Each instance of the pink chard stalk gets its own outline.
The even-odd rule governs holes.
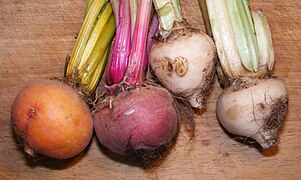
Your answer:
[[[129,85],[134,86],[141,84],[144,81],[145,77],[145,73],[143,69],[144,63],[144,58],[146,55],[146,45],[149,26],[151,14],[152,2],[151,0],[144,0],[140,2],[137,17],[134,32],[132,43],[131,52],[131,54],[129,58],[129,62],[126,74],[126,81]]]
[[[107,72],[107,80],[109,84],[110,85],[119,83],[122,81],[127,67],[128,59],[131,49],[131,18],[129,2],[128,0],[120,0],[122,1],[116,0],[111,0],[111,2],[113,6],[113,10],[115,17],[116,27],[117,25],[115,38],[111,49],[111,52],[108,64],[106,74]]]
[[[119,23],[119,18],[120,20],[119,12],[120,0],[110,0],[111,6],[112,4],[113,14],[114,12],[116,27]]]
[[[113,7],[117,24],[116,34],[112,48],[107,69],[107,80],[109,85],[114,85],[119,84],[124,82],[131,86],[135,86],[140,84],[144,81],[145,77],[145,72],[147,68],[148,60],[148,55],[147,51],[151,48],[153,41],[153,37],[157,29],[158,25],[158,20],[156,19],[152,20],[151,27],[152,27],[149,31],[151,17],[152,1],[148,0],[140,1],[137,11],[133,10],[136,5],[126,0],[120,0],[120,4],[116,1],[111,0]]]
[[[149,29],[147,40],[146,50],[146,54],[144,58],[143,71],[146,72],[147,70],[148,65],[149,61],[149,54],[154,42],[157,31],[158,31],[159,23],[158,17],[156,13],[154,13],[154,15],[152,17],[151,23]]]

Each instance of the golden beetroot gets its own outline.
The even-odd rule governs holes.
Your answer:
[[[101,78],[105,68],[110,47],[111,41],[115,33],[115,22],[113,17],[111,4],[104,0],[96,0],[92,2],[88,1],[86,9],[85,18],[70,57],[68,55],[65,68],[64,76],[60,78],[63,82],[58,81],[46,80],[37,81],[28,85],[20,91],[14,102],[11,114],[13,130],[17,137],[24,147],[25,152],[32,156],[39,154],[58,159],[65,159],[73,157],[80,153],[90,142],[93,132],[93,122],[91,113],[89,107],[95,99],[97,85]]]
[[[24,143],[24,149],[29,155],[40,154],[59,159],[65,159],[73,157],[82,151],[89,143],[93,133],[93,123],[90,111],[84,100],[69,86],[59,81],[45,80],[33,82],[22,89],[17,96],[13,104],[11,113],[13,130],[21,142]]]

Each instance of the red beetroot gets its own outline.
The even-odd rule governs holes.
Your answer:
[[[94,124],[96,133],[98,138],[101,143],[115,153],[123,155],[133,155],[144,158],[155,157],[163,149],[164,150],[167,146],[177,135],[179,125],[179,119],[174,100],[170,93],[166,89],[150,86],[148,87],[141,87],[128,91],[124,91],[118,94],[112,101],[105,104],[97,109],[94,114]]]
[[[97,106],[94,112],[94,123],[95,131],[100,142],[102,144],[112,151],[118,154],[132,156],[139,158],[147,162],[150,162],[163,152],[164,152],[170,143],[176,136],[178,131],[179,123],[177,111],[173,97],[167,90],[158,87],[150,86],[145,86],[145,71],[147,66],[146,55],[146,44],[150,21],[152,4],[151,0],[140,1],[136,19],[133,37],[131,43],[130,55],[122,54],[118,48],[111,50],[118,55],[124,55],[126,58],[121,58],[122,62],[117,62],[119,58],[110,58],[114,62],[109,63],[107,68],[111,72],[106,74],[109,81],[115,79],[110,76],[119,76],[120,72],[119,67],[125,67],[121,83],[115,82],[109,89],[112,96],[107,98],[100,106]],[[125,10],[126,0],[120,0],[120,10]],[[125,21],[130,22],[127,16],[120,16],[120,18],[126,18]],[[119,92],[119,87],[126,87],[124,91]],[[126,64],[126,66],[119,66],[117,63]],[[121,25],[116,28],[121,28]]]

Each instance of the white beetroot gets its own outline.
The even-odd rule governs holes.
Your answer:
[[[214,80],[214,76],[216,60],[216,50],[213,40],[206,34],[197,29],[192,28],[182,17],[179,0],[164,0],[166,1],[153,0],[159,19],[159,34],[150,52],[149,59],[151,69],[154,75],[164,87],[177,96],[186,101],[189,102],[192,107],[201,109],[205,104],[207,95],[210,90]]]
[[[186,99],[190,103],[192,107],[201,108],[205,105],[206,98],[214,79],[216,56],[215,45],[211,38],[207,35],[198,30],[190,28],[184,28],[184,29],[171,33],[169,37],[164,41],[157,40],[152,47],[150,54],[150,65],[155,76],[165,87],[173,93]]]
[[[223,127],[233,134],[256,140],[263,148],[269,148],[278,144],[279,143],[278,132],[286,114],[288,106],[288,93],[285,84],[280,80],[276,78],[253,79],[249,78],[236,79],[233,85],[225,89],[223,92],[218,98],[216,109],[217,116]]]

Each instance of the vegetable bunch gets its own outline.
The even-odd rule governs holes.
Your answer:
[[[34,157],[39,154],[58,159],[67,159],[75,156],[85,149],[89,143],[93,134],[93,124],[92,115],[86,102],[94,101],[94,93],[105,68],[108,53],[110,48],[110,44],[115,32],[115,23],[111,4],[105,0],[96,0],[87,2],[86,16],[69,61],[67,63],[64,77],[54,80],[42,80],[31,83],[22,89],[17,96],[13,104],[11,113],[13,130],[19,141],[24,147],[24,151],[31,156]]]
[[[244,76],[249,76],[257,72],[260,68],[271,71],[274,63],[274,52],[272,44],[271,33],[267,20],[263,13],[260,11],[249,11],[249,2],[244,0],[231,0],[227,1],[223,0],[221,1],[206,1],[209,14],[209,19],[211,23],[212,32],[213,34],[219,56],[221,66],[225,75],[229,78],[233,79]]]
[[[271,75],[274,63],[274,51],[272,43],[271,31],[266,16],[260,11],[250,11],[250,1],[244,0],[199,0],[203,12],[206,28],[208,33],[213,35],[217,50],[219,59],[219,65],[217,69],[218,74],[221,84],[226,88],[223,93],[219,96],[216,107],[217,115],[222,125],[229,131],[234,134],[254,139],[264,148],[268,148],[279,144],[278,131],[286,115],[288,104],[288,96],[285,84],[279,79]]]
[[[172,95],[166,90],[158,86],[148,83],[145,78],[145,73],[148,62],[148,52],[149,47],[152,43],[152,37],[157,27],[156,19],[151,21],[152,0],[134,1],[121,0],[115,2],[114,9],[117,26],[116,34],[110,54],[110,58],[107,68],[106,78],[109,85],[110,95],[103,101],[94,108],[94,123],[96,135],[101,143],[113,152],[121,155],[130,156],[141,159],[146,163],[150,162],[165,151],[176,137],[179,125],[178,112]]]

